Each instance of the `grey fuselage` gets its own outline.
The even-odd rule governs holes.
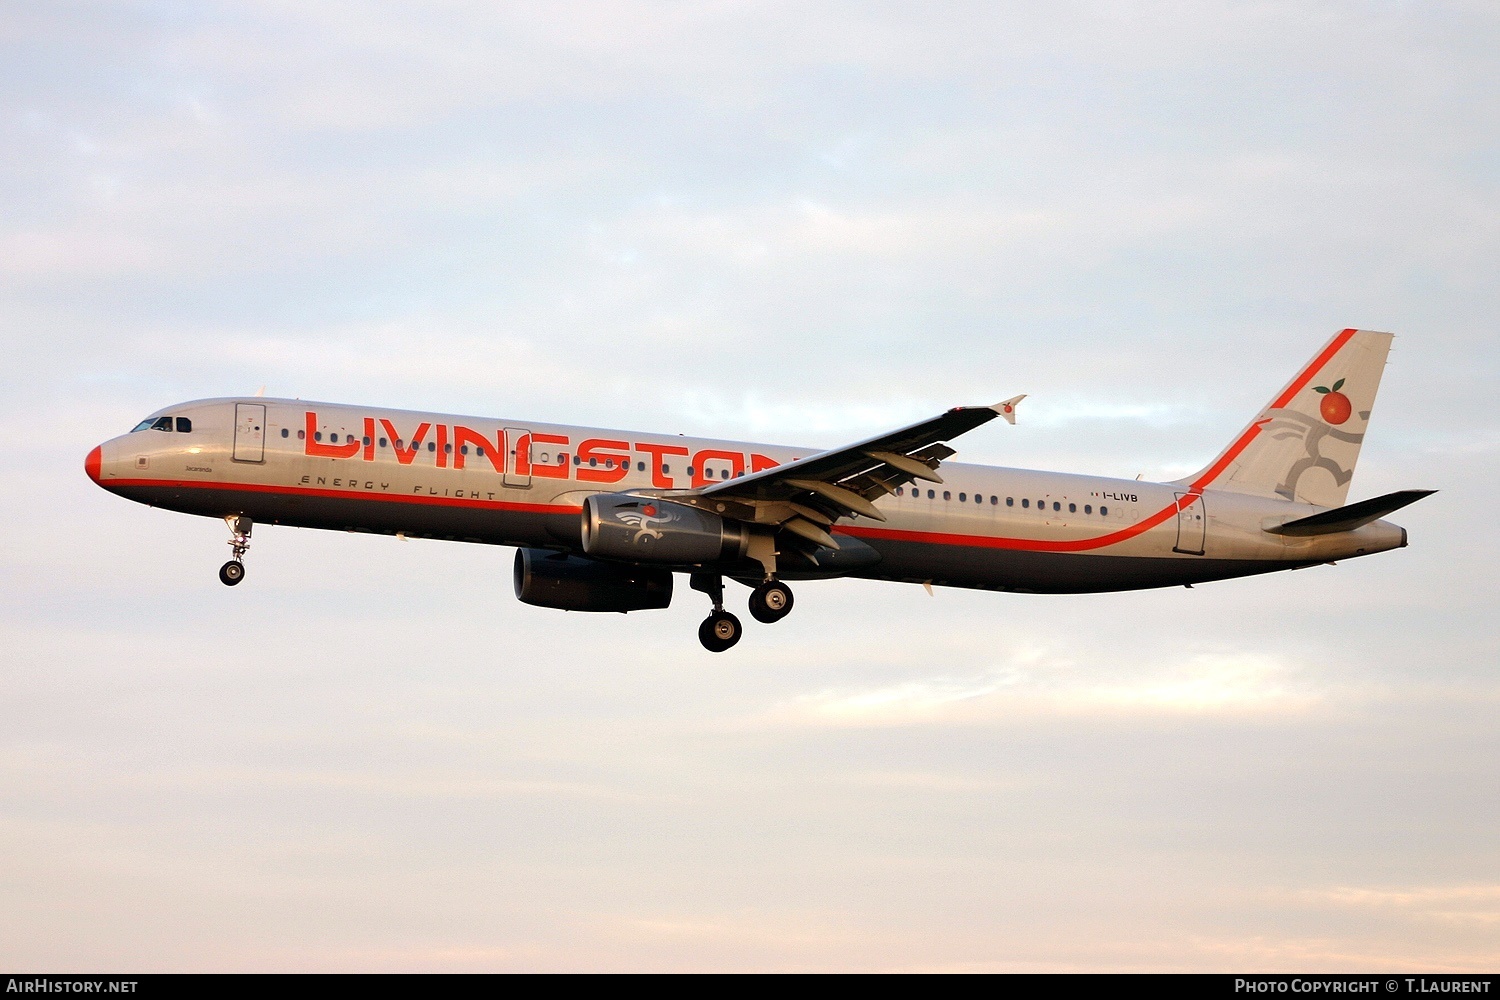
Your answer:
[[[584,499],[592,493],[692,489],[803,457],[817,450],[668,435],[257,397],[199,400],[163,409],[156,415],[173,417],[173,430],[142,429],[108,440],[87,458],[88,473],[104,489],[144,504],[214,518],[245,515],[260,523],[582,552],[579,521]],[[1380,520],[1349,531],[1306,537],[1277,534],[1265,529],[1324,509],[1312,505],[1209,488],[1186,496],[1184,486],[944,462],[941,484],[916,483],[876,502],[887,521],[856,518],[833,525],[835,537],[857,539],[875,553],[856,568],[786,573],[791,578],[837,575],[1013,592],[1082,593],[1184,585],[1352,558],[1405,545],[1405,529]]]

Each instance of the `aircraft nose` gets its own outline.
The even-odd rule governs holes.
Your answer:
[[[100,481],[100,472],[102,461],[102,450],[100,446],[96,446],[88,454],[84,463],[84,467],[87,474],[97,485]]]

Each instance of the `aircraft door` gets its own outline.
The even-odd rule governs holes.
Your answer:
[[[531,484],[532,444],[531,431],[522,428],[508,427],[503,431],[510,451],[502,480],[505,486],[515,488],[529,488]]]
[[[1173,551],[1186,554],[1203,555],[1206,530],[1206,518],[1204,501],[1201,495],[1178,493],[1174,495],[1179,502],[1178,519],[1178,539]]]
[[[232,457],[234,461],[260,463],[264,461],[265,423],[266,406],[263,404],[237,403],[235,409],[235,427]]]

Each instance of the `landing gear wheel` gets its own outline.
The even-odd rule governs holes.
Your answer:
[[[219,577],[222,583],[228,586],[234,586],[241,582],[246,574],[242,559],[248,550],[253,523],[251,517],[241,514],[233,514],[223,517],[233,536],[229,542],[233,558],[220,568]]]
[[[794,602],[792,592],[785,584],[778,581],[770,581],[762,584],[753,591],[749,600],[749,609],[752,616],[761,623],[774,623],[785,617],[792,609]]]
[[[730,612],[716,611],[703,621],[699,629],[699,639],[703,646],[711,652],[722,652],[736,644],[742,636],[742,626],[738,618]]]

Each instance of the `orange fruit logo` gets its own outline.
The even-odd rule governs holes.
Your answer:
[[[1314,387],[1314,391],[1323,395],[1320,405],[1321,416],[1327,423],[1335,425],[1344,423],[1351,415],[1352,405],[1348,397],[1339,391],[1346,380],[1341,378],[1333,384],[1331,388],[1322,386]]]

